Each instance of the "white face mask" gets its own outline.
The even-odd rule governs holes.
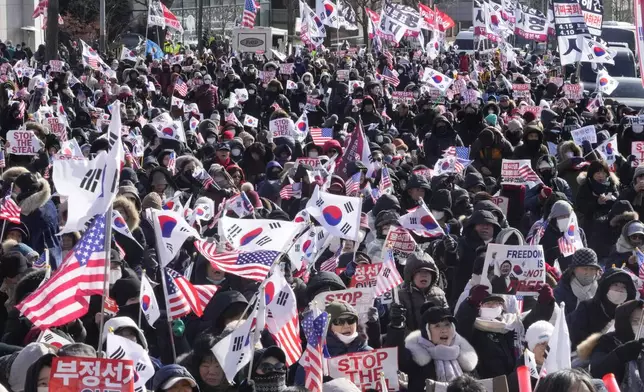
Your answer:
[[[212,80],[204,80],[204,84],[209,85],[212,83]]]
[[[335,335],[340,341],[346,345],[347,345],[354,341],[358,336],[357,330],[356,332],[355,332],[351,335],[347,336],[342,334],[335,333]]]
[[[251,95],[255,94],[255,90],[248,90],[248,93]]]
[[[117,269],[113,270],[111,268],[110,273],[110,284],[113,284],[122,277],[122,273],[121,269]]]
[[[565,155],[566,157],[570,159],[570,158],[574,157],[574,153],[572,152],[566,152]]]
[[[308,153],[308,156],[311,158],[317,158],[318,156],[318,151],[314,150]]]
[[[557,219],[557,226],[560,231],[561,232],[562,232],[566,231],[568,227],[568,223],[569,219],[568,218],[564,218],[562,219]]]
[[[217,139],[214,137],[210,137],[206,139],[209,144],[213,144],[215,143]]]
[[[612,303],[616,305],[619,305],[625,302],[627,298],[628,294],[625,292],[618,291],[614,290],[609,290],[607,293],[607,299]]]
[[[502,307],[496,306],[498,307],[490,308],[480,308],[480,316],[482,319],[489,320],[493,320],[500,316],[502,313]]]
[[[47,392],[49,391],[49,387],[39,387],[41,386],[37,387],[37,392]]]
[[[239,156],[241,154],[241,150],[237,149],[232,149],[231,152],[233,156]]]
[[[403,150],[397,150],[396,152],[398,156],[404,156],[406,152]]]
[[[444,218],[445,214],[445,212],[436,210],[431,210],[431,212],[435,219],[440,220]]]

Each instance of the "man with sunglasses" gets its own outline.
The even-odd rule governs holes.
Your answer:
[[[286,375],[287,373],[285,353],[277,346],[272,346],[265,349],[255,350],[254,354],[253,369],[251,379],[254,383],[253,391],[260,392],[279,392],[286,389]]]
[[[337,300],[328,304],[325,310],[329,313],[330,321],[327,337],[327,347],[332,357],[349,353],[368,351],[372,350],[367,344],[365,337],[361,336],[358,331],[358,313],[350,304],[345,301]]]

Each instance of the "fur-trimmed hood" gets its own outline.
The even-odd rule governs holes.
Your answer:
[[[576,145],[573,141],[564,141],[557,146],[557,153],[561,160],[566,159],[565,157],[565,153],[568,152],[573,152],[577,157],[581,157],[582,155],[582,151],[580,147]]]
[[[127,198],[123,196],[117,196],[113,203],[113,208],[118,210],[122,210],[126,212],[127,216],[122,218],[126,219],[125,220],[130,231],[136,230],[139,226],[140,222],[140,217],[138,212],[134,203]]]
[[[30,215],[31,213],[45,205],[51,198],[51,189],[49,184],[47,180],[43,178],[39,178],[38,181],[40,186],[40,190],[35,192],[20,202],[19,203],[21,210],[22,215]]]
[[[587,181],[587,173],[588,172],[584,171],[582,173],[581,171],[577,177],[577,183],[580,185],[584,185]],[[619,188],[620,182],[619,178],[612,172],[608,175],[611,180],[611,181],[615,188]]]
[[[428,364],[432,361],[432,357],[425,347],[422,346],[421,339],[426,340],[422,337],[420,329],[410,333],[405,339],[405,347],[411,354],[413,361],[419,366],[424,366]],[[463,372],[471,372],[476,368],[478,361],[478,357],[474,349],[465,338],[456,333],[454,339],[453,345],[456,345],[460,347],[460,353],[458,358],[458,362]]]
[[[22,174],[29,172],[30,171],[26,168],[21,166],[16,166],[5,170],[3,174],[2,175],[2,179],[4,183],[10,183],[14,182],[16,178]]]

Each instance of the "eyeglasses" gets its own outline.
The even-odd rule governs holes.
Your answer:
[[[352,325],[358,322],[356,317],[351,317],[349,318],[339,318],[332,321],[332,324],[336,326],[347,325]]]
[[[263,362],[258,366],[258,370],[260,370],[265,374],[275,372],[284,372],[285,370],[285,366],[284,364],[280,362],[273,364],[267,362]]]

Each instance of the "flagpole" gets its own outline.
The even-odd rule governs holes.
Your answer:
[[[140,329],[141,327],[142,307],[142,305],[139,300],[138,318],[137,323],[137,325]],[[145,277],[146,279],[146,272],[144,268],[142,271],[142,275],[141,279],[142,281]],[[139,297],[140,299],[143,289],[143,285],[141,285]]]
[[[113,208],[111,204],[110,206],[105,214],[105,238],[104,245],[105,259],[104,276],[102,300],[100,310],[102,315],[99,326],[99,337],[97,347],[97,357],[100,357],[101,350],[103,341],[102,338],[105,320],[105,316],[103,312],[106,299],[109,295],[109,278],[110,262],[111,240],[112,221],[111,217]]]
[[[173,358],[173,363],[176,363],[176,351],[172,327],[172,321],[170,318],[169,313],[170,307],[168,301],[168,294],[166,280],[166,276],[165,267],[161,266],[161,280],[163,289],[165,305],[166,305],[166,316],[168,325],[168,329],[170,337],[170,341],[172,350]],[[155,246],[157,254],[159,254],[158,247],[156,244]]]

